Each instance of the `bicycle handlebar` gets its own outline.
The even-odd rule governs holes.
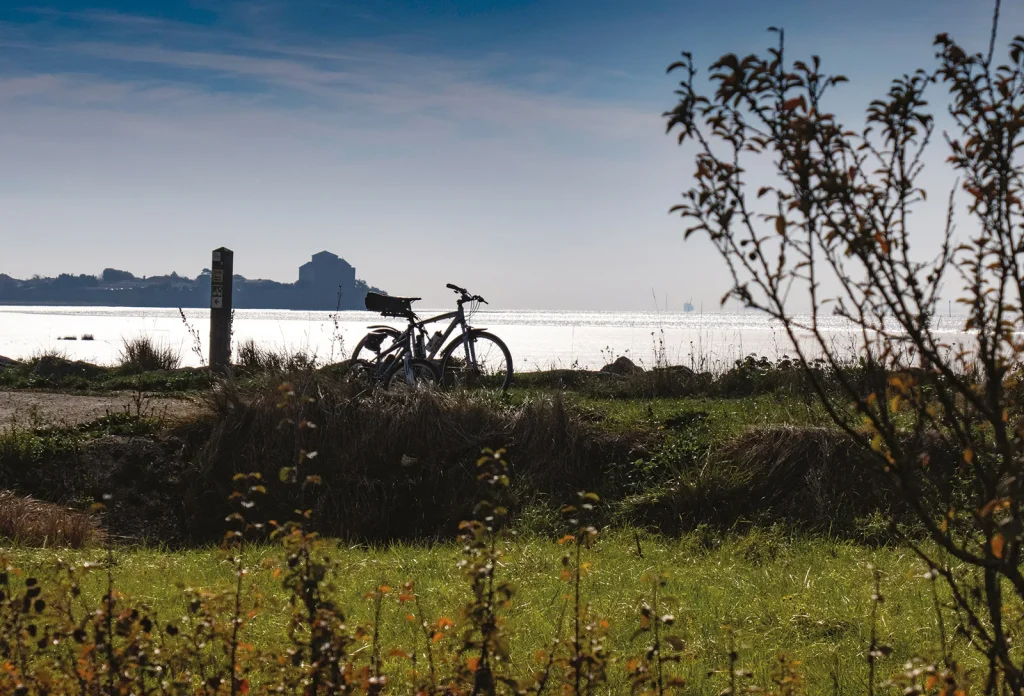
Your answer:
[[[449,283],[445,286],[461,295],[460,302],[473,301],[477,301],[485,304],[489,304],[482,296],[476,295],[470,295],[466,289],[451,283]]]

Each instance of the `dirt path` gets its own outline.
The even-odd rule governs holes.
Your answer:
[[[73,425],[92,421],[109,413],[120,413],[128,409],[131,414],[137,412],[136,395],[127,391],[100,395],[88,395],[61,393],[26,391],[0,391],[0,428],[14,420],[25,425],[34,421],[44,424]],[[143,414],[170,419],[180,419],[196,413],[202,408],[196,401],[180,398],[166,398],[155,395],[144,396],[141,406]]]

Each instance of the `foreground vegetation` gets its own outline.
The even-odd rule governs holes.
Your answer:
[[[9,680],[39,686],[37,674],[68,673],[81,691],[175,692],[235,693],[279,687],[290,693],[317,677],[331,682],[330,665],[343,665],[350,692],[473,693],[485,646],[495,675],[515,679],[515,690],[533,693],[574,689],[577,675],[596,689],[667,691],[676,678],[692,692],[718,693],[732,682],[771,689],[788,683],[814,693],[858,693],[870,682],[868,654],[885,654],[873,681],[879,689],[911,656],[924,659],[936,675],[954,651],[961,671],[979,663],[971,649],[954,636],[951,613],[945,650],[925,565],[897,541],[900,531],[916,534],[897,498],[865,476],[821,411],[787,377],[762,368],[764,392],[732,397],[701,395],[630,398],[602,391],[608,383],[631,390],[628,381],[588,375],[530,375],[510,394],[475,392],[355,395],[327,371],[255,374],[251,382],[222,383],[204,393],[205,410],[189,421],[164,424],[141,408],[73,427],[38,424],[7,425],[0,434],[0,472],[7,487],[80,510],[103,509],[59,538],[9,524],[7,536],[23,538],[6,556],[8,585],[2,607],[10,654],[26,656]],[[508,486],[481,486],[473,463],[482,447],[509,447]],[[583,489],[600,499],[584,520],[562,511]],[[330,655],[314,658],[314,634],[329,627]],[[227,527],[254,541],[216,550]],[[28,548],[31,541],[85,545],[81,551]],[[885,603],[874,601],[872,564],[881,568]],[[494,498],[502,503],[501,523],[474,501]],[[295,509],[304,510],[300,527],[288,526]],[[495,592],[481,591],[480,578],[494,581]],[[313,529],[336,539],[320,546]],[[575,641],[575,615],[581,615],[582,637]],[[661,649],[650,653],[656,625]],[[459,527],[473,517],[493,521]]]
[[[664,571],[668,574],[659,599],[661,612],[675,617],[663,634],[682,640],[677,651],[666,641],[662,648],[682,661],[665,665],[665,674],[686,679],[686,692],[716,694],[729,686],[730,652],[735,646],[740,683],[772,690],[780,653],[802,663],[791,668],[808,693],[862,693],[867,691],[873,584],[872,563],[882,569],[883,603],[877,605],[878,685],[903,671],[903,664],[915,656],[942,660],[940,629],[923,565],[900,548],[870,550],[856,544],[826,539],[795,539],[775,528],[741,535],[698,533],[672,540],[623,532],[604,535],[583,556],[582,594],[603,643],[611,693],[628,691],[630,665],[644,657],[651,635],[635,635],[642,624],[642,606],[652,601],[652,586],[643,577]],[[460,609],[473,599],[459,562],[464,557],[458,545],[395,545],[381,549],[329,545],[324,552],[331,557],[325,596],[346,610],[346,623],[355,637],[347,652],[357,670],[372,667],[375,633],[381,660],[378,670],[394,693],[412,692],[410,652],[417,652],[417,669],[426,672],[427,643],[417,623],[426,619],[438,672],[450,680],[460,661],[477,655],[457,656],[464,632],[473,626]],[[224,552],[205,550],[169,552],[143,549],[116,553],[113,576],[118,595],[115,614],[149,616],[165,652],[176,644],[166,626],[202,633],[199,617],[219,623],[219,637],[204,637],[211,647],[209,669],[225,676],[229,672],[223,646],[232,611],[235,567]],[[566,549],[547,538],[509,536],[500,543],[502,558],[497,578],[512,585],[511,599],[499,611],[508,640],[509,673],[525,682],[543,668],[554,639],[561,635],[560,659],[567,658],[572,636],[572,578],[562,579]],[[290,591],[281,586],[281,550],[260,545],[242,551],[244,616],[252,612],[238,638],[247,653],[243,675],[255,689],[276,679],[273,663],[263,658],[289,650]],[[78,617],[101,605],[107,589],[104,551],[60,552],[20,549],[9,553],[8,561],[23,573],[11,586],[18,593],[25,577],[39,578],[48,607],[60,607],[54,560],[73,566],[81,588]],[[571,668],[556,668],[547,690],[555,693],[574,681]],[[950,650],[969,668],[979,660],[963,642],[955,638]],[[404,584],[413,579],[418,603],[409,599]],[[375,592],[389,586],[378,612]]]
[[[880,685],[912,655],[940,664],[937,616],[923,566],[898,544],[894,518],[914,532],[895,498],[865,481],[791,367],[748,362],[697,387],[686,373],[622,377],[566,372],[526,375],[511,393],[355,394],[328,369],[260,373],[201,392],[204,407],[191,421],[163,423],[144,405],[73,427],[30,422],[9,424],[0,431],[0,470],[5,486],[80,514],[74,524],[29,527],[0,520],[0,532],[21,541],[8,552],[4,611],[11,653],[31,655],[16,673],[23,684],[36,684],[33,670],[70,673],[85,693],[122,680],[125,690],[182,692],[238,693],[313,680],[312,617],[329,608],[333,656],[347,666],[352,692],[387,691],[471,693],[484,644],[495,651],[494,674],[516,679],[516,691],[573,690],[577,676],[620,693],[637,681],[657,692],[658,653],[663,655],[661,690],[678,677],[694,692],[717,693],[730,683],[730,669],[742,685],[772,688],[773,680],[801,680],[810,692],[862,692],[868,680],[874,564],[882,568],[887,602],[879,605],[876,641],[890,657],[874,680]],[[509,449],[508,487],[481,489],[472,465],[483,447]],[[485,510],[473,501],[498,496],[509,513],[501,524],[459,527]],[[562,512],[583,489],[601,499],[582,524]],[[474,593],[473,568],[509,591],[508,599]],[[251,545],[214,549],[244,519]],[[293,519],[295,509],[308,510],[300,528],[282,526],[275,544],[267,537],[273,521]],[[83,550],[31,549],[30,543],[84,545]],[[201,665],[185,657],[196,642],[206,644]],[[957,643],[963,666],[977,662],[967,647]],[[315,530],[335,539],[316,550]],[[661,653],[647,652],[658,625]],[[40,632],[58,643],[39,652]],[[587,638],[574,641],[577,612]],[[433,683],[425,664],[436,659]],[[639,398],[647,388],[663,395]]]

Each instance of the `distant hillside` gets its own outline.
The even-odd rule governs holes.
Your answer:
[[[0,304],[126,306],[155,307],[207,307],[210,303],[211,272],[207,268],[194,279],[173,273],[165,276],[138,277],[127,271],[108,268],[100,276],[63,274],[50,278],[17,279],[0,273]],[[251,280],[235,274],[233,288],[233,303],[236,308],[290,309],[299,310],[363,309],[367,291],[380,291],[355,277],[355,268],[343,259],[327,251],[321,251],[300,267],[298,281],[290,284],[261,279]]]

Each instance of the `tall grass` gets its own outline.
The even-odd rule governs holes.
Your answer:
[[[235,365],[249,373],[270,372],[277,372],[281,371],[285,363],[283,356],[278,353],[262,347],[250,338],[239,343],[235,351]]]
[[[134,372],[144,372],[160,370],[168,371],[176,369],[181,365],[181,359],[180,352],[168,345],[158,343],[148,336],[142,336],[130,339],[123,337],[119,360],[119,365],[122,369]]]
[[[250,375],[265,373],[275,374],[310,371],[316,369],[318,365],[318,359],[315,353],[302,350],[276,350],[260,345],[251,337],[239,343],[235,351],[235,365],[244,372]]]
[[[549,391],[515,392],[501,397],[488,392],[423,392],[357,396],[353,387],[318,373],[301,373],[290,383],[302,401],[300,417],[319,426],[304,435],[303,447],[319,452],[309,467],[326,485],[316,492],[289,490],[265,504],[276,519],[302,504],[317,512],[315,530],[362,544],[448,537],[472,510],[473,480],[465,475],[466,457],[483,448],[507,445],[517,456],[507,507],[524,529],[550,531],[557,523],[559,501],[583,489],[605,498],[597,524],[640,524],[675,532],[706,524],[725,529],[737,524],[782,522],[798,529],[846,535],[856,532],[859,517],[895,513],[890,497],[859,474],[861,462],[844,456],[847,447],[841,434],[819,427],[825,415],[798,400],[776,394],[742,398],[600,399]],[[219,537],[234,473],[253,470],[272,480],[279,465],[297,446],[293,432],[281,428],[276,383],[243,387],[227,381],[207,393],[208,408],[156,435],[145,429],[149,420],[132,418],[68,428],[21,427],[0,433],[0,471],[4,485],[50,501],[79,500],[108,491],[125,492],[108,514],[115,527],[137,537],[173,544],[209,543]]]

